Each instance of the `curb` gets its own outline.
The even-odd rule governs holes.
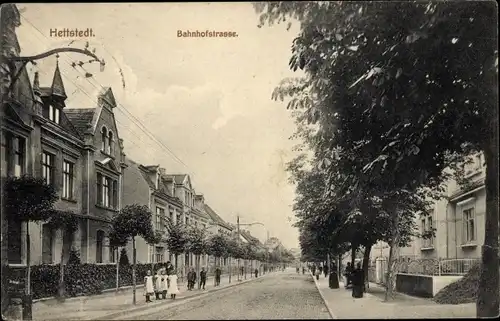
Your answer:
[[[311,273],[308,274],[312,277],[316,287],[327,309],[332,319],[338,319],[338,317],[334,314],[329,305],[320,288],[319,289],[319,284],[314,275]]]
[[[97,318],[89,319],[92,320],[110,320],[115,319],[127,314],[139,312],[147,310],[152,308],[165,307],[173,307],[187,303],[200,297],[211,293],[220,291],[240,285],[265,278],[271,274],[269,273],[257,278],[252,278],[245,280],[237,281],[237,280],[223,287],[213,288],[204,292],[197,293],[186,297],[177,299],[174,301],[169,301],[172,303],[159,302],[155,302],[152,304],[147,305],[129,309],[109,314]]]

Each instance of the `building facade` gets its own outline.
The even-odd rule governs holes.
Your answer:
[[[27,175],[44,178],[47,183],[55,186],[59,198],[55,205],[56,209],[72,212],[78,223],[78,229],[72,236],[60,230],[53,230],[44,222],[32,222],[28,224],[4,220],[7,238],[5,243],[9,265],[25,265],[27,245],[25,235],[28,228],[30,236],[30,264],[56,264],[61,261],[61,248],[73,248],[79,252],[82,262],[97,263],[116,262],[116,253],[108,246],[107,235],[111,218],[120,209],[123,149],[114,118],[113,109],[116,105],[111,89],[106,87],[96,98],[96,107],[85,109],[68,109],[65,103],[67,98],[58,63],[51,80],[47,86],[41,86],[39,75],[35,72],[32,83],[25,67],[20,70],[20,75],[13,87],[8,99],[4,99],[2,106],[2,177]],[[17,56],[21,50],[14,35],[14,47]]]
[[[483,153],[476,153],[464,162],[463,167],[464,176],[461,184],[453,179],[447,182],[444,197],[433,204],[431,215],[424,217],[418,216],[414,219],[420,233],[435,230],[434,238],[426,239],[415,237],[409,246],[399,250],[399,256],[411,259],[475,260],[481,258],[481,246],[484,242],[484,231],[486,204],[485,179],[486,172]],[[372,259],[379,257],[389,257],[389,247],[385,243],[380,242],[372,248],[371,255]]]

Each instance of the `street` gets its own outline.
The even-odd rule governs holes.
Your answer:
[[[221,319],[225,320],[236,319],[331,319],[322,299],[316,288],[310,275],[297,275],[291,268],[283,272],[278,272],[274,275],[249,283],[219,291],[196,300],[174,307],[157,308],[152,311],[142,311],[136,314],[131,314],[121,320],[194,320],[207,319],[212,320]]]

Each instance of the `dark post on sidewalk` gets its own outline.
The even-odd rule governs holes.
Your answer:
[[[32,295],[30,294],[24,294],[22,300],[22,314],[23,320],[32,320]]]

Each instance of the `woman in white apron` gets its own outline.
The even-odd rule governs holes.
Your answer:
[[[157,300],[161,299],[160,295],[164,296],[163,295],[163,291],[167,289],[164,288],[164,276],[162,275],[162,271],[161,269],[157,271],[157,274],[155,280],[155,290],[156,298]]]
[[[170,293],[171,297],[171,299],[175,299],[177,294],[179,294],[180,293],[177,282],[177,278],[176,271],[172,271],[174,272],[172,274],[168,276],[169,284],[168,289],[168,293]]]
[[[166,271],[164,268],[161,272],[162,284],[162,298],[165,299],[166,299],[166,297],[168,286],[168,276],[166,275]]]
[[[153,295],[154,295],[154,288],[153,277],[150,270],[149,271],[148,269],[147,274],[144,279],[144,294],[146,298],[146,302],[153,302],[150,300],[150,296]]]

